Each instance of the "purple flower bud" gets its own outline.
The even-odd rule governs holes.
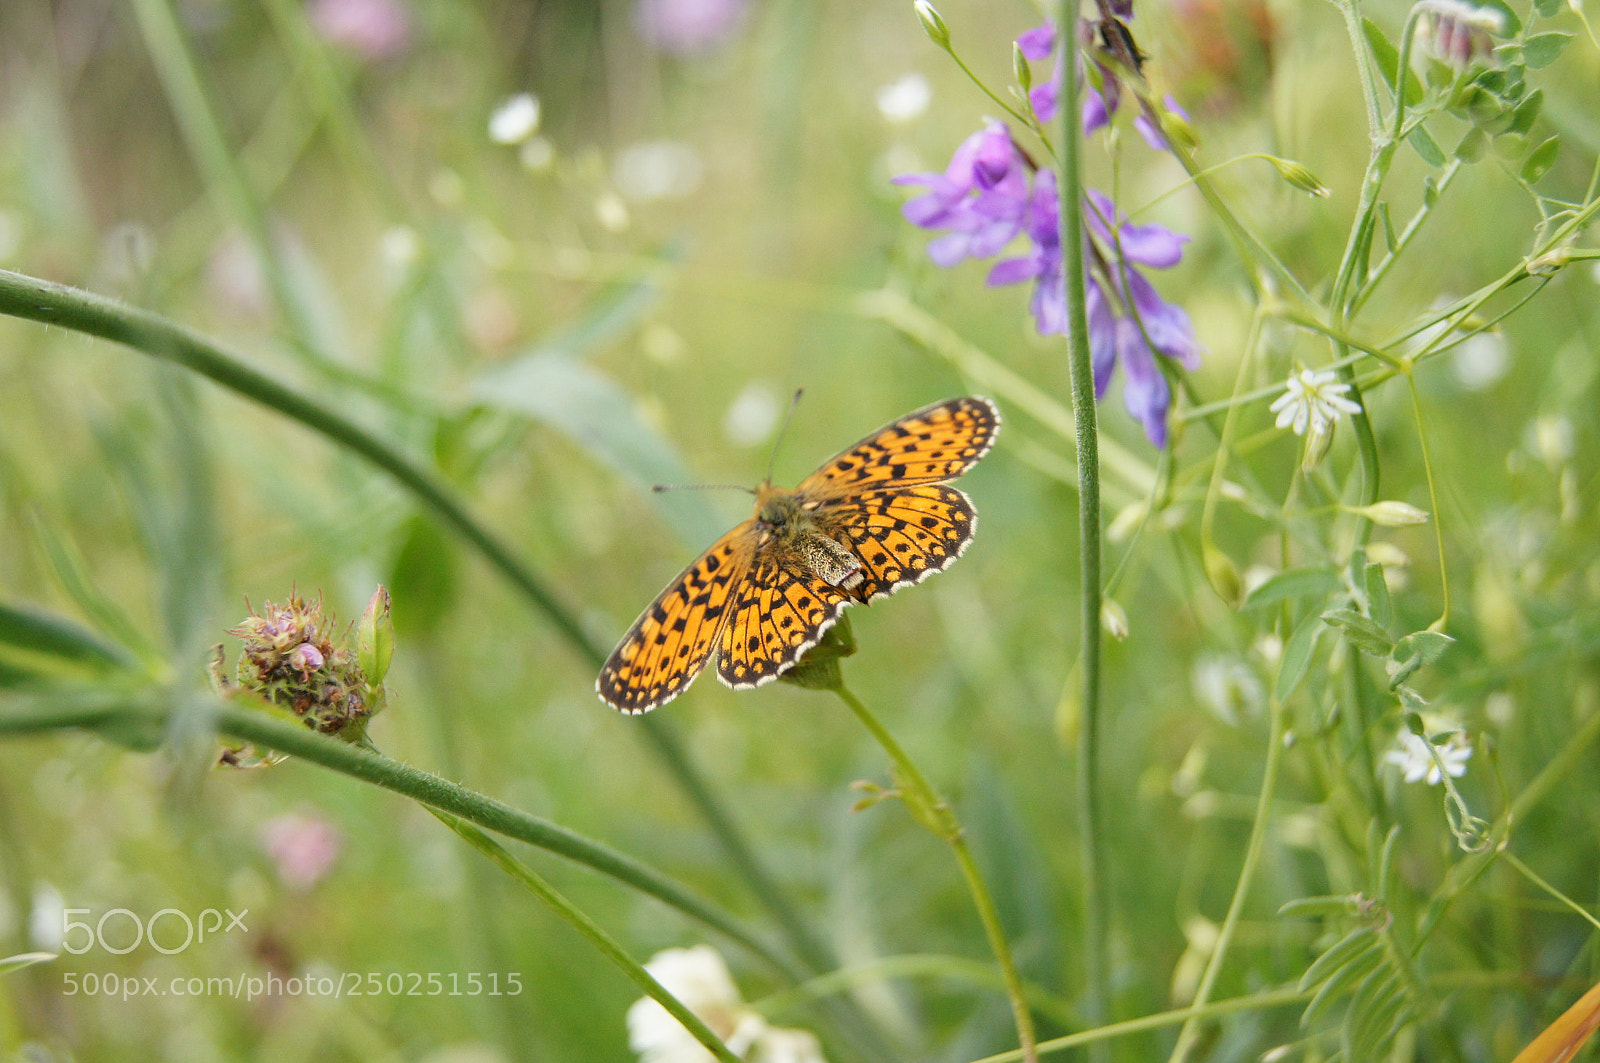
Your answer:
[[[1047,58],[1056,47],[1057,39],[1056,29],[1053,23],[1047,22],[1036,28],[1025,32],[1015,39],[1016,44],[1026,58],[1031,61],[1037,61]]]
[[[290,651],[287,657],[288,665],[303,675],[307,675],[321,668],[324,663],[324,656],[315,646],[308,642],[300,644]]]

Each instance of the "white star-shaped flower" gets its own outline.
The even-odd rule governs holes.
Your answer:
[[[1396,748],[1386,753],[1383,760],[1399,767],[1406,782],[1426,781],[1429,785],[1437,785],[1442,779],[1439,764],[1443,763],[1446,772],[1453,778],[1464,776],[1472,750],[1468,737],[1462,732],[1452,733],[1445,744],[1435,747],[1439,755],[1438,762],[1434,758],[1427,740],[1407,730],[1399,734]]]
[[[764,1063],[825,1063],[817,1038],[805,1031],[772,1027],[742,999],[720,954],[708,944],[687,948],[669,949],[656,954],[644,966],[649,973],[712,1030],[734,1054]],[[631,1049],[640,1054],[641,1063],[714,1063],[714,1057],[664,1008],[648,996],[633,1003],[626,1016]]]
[[[1338,381],[1335,372],[1303,369],[1297,374],[1291,375],[1287,381],[1285,393],[1272,403],[1270,409],[1277,414],[1276,424],[1278,428],[1291,427],[1296,435],[1305,435],[1308,429],[1318,436],[1327,434],[1343,415],[1361,413],[1361,405],[1342,396],[1350,390],[1350,385]]]

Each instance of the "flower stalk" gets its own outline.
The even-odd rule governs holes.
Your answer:
[[[721,1063],[742,1063],[698,1016],[661,985],[645,968],[636,961],[602,928],[535,872],[510,854],[504,847],[474,826],[438,809],[428,808],[434,816],[546,904],[619,968],[649,997],[657,1002]]]
[[[1079,647],[1076,671],[1080,682],[1077,742],[1077,795],[1084,931],[1083,958],[1086,989],[1085,1018],[1092,1026],[1106,1021],[1109,993],[1102,831],[1099,795],[1100,731],[1102,550],[1096,390],[1089,343],[1083,255],[1068,253],[1063,255],[1067,319],[1067,338],[1078,466],[1080,574]],[[1071,251],[1083,246],[1084,233],[1079,91],[1076,75],[1078,4],[1061,0],[1055,24],[1061,29],[1064,71],[1060,81],[1059,204],[1060,246]]]
[[[932,786],[893,736],[859,698],[841,682],[830,688],[851,710],[890,756],[892,775],[900,798],[917,822],[950,845],[955,855],[1000,969],[1005,991],[1010,1003],[1021,1046],[1022,1058],[1029,1063],[1037,1063],[1036,1036],[1024,988],[991,895],[965,839],[963,828],[948,803]]]

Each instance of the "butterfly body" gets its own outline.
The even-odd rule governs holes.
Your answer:
[[[986,398],[959,398],[925,407],[883,427],[825,464],[791,491],[764,482],[756,491],[755,515],[730,531],[671,582],[622,639],[601,670],[596,690],[605,702],[629,714],[649,711],[681,693],[716,651],[719,678],[734,689],[769,683],[795,664],[850,604],[866,604],[947,567],[968,546],[977,516],[965,494],[948,485],[988,451],[999,425],[999,413]]]
[[[756,520],[759,529],[758,548],[770,546],[774,551],[792,556],[808,571],[821,578],[828,584],[849,591],[860,585],[863,580],[863,567],[859,559],[841,544],[824,533],[813,514],[822,504],[817,500],[806,501],[796,492],[773,487],[769,481],[757,489]]]

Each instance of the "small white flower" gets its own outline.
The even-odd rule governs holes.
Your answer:
[[[660,984],[706,1024],[734,1054],[762,1063],[825,1063],[816,1039],[805,1031],[773,1028],[743,1001],[720,954],[708,944],[689,948],[669,949],[656,954],[643,966]],[[631,1005],[626,1015],[630,1047],[640,1054],[642,1063],[714,1063],[714,1057],[660,1004],[647,996]]]
[[[1191,679],[1192,685],[1200,701],[1221,721],[1231,726],[1237,726],[1241,717],[1259,717],[1265,702],[1265,691],[1257,674],[1245,661],[1237,657],[1217,655],[1203,655],[1194,663]]]
[[[1349,385],[1338,381],[1334,372],[1304,369],[1288,378],[1285,393],[1272,403],[1270,410],[1278,414],[1276,424],[1278,428],[1291,427],[1296,435],[1305,435],[1309,428],[1317,436],[1327,435],[1343,414],[1356,414],[1362,412],[1359,404],[1342,396],[1351,389]]]
[[[923,75],[914,72],[907,74],[896,81],[879,87],[876,93],[876,103],[882,117],[892,124],[902,124],[910,122],[925,113],[931,100],[931,86]]]
[[[1492,7],[1458,0],[1421,0],[1415,6],[1416,10],[1431,14],[1438,18],[1447,19],[1475,29],[1498,35],[1504,32],[1505,24],[1504,13]]]
[[[770,1029],[759,1043],[758,1054],[753,1057],[756,1063],[825,1063],[818,1040],[814,1035],[806,1031],[794,1029]]]
[[[538,129],[541,115],[541,105],[537,97],[530,93],[520,93],[505,100],[491,115],[488,127],[489,136],[494,142],[508,145],[522,143]]]
[[[1450,735],[1445,744],[1436,747],[1440,762],[1435,761],[1428,741],[1407,730],[1399,734],[1396,748],[1386,753],[1383,760],[1400,768],[1407,783],[1425,780],[1430,785],[1437,785],[1442,779],[1438,763],[1443,762],[1446,771],[1452,778],[1464,776],[1472,750],[1468,737],[1459,731]]]

